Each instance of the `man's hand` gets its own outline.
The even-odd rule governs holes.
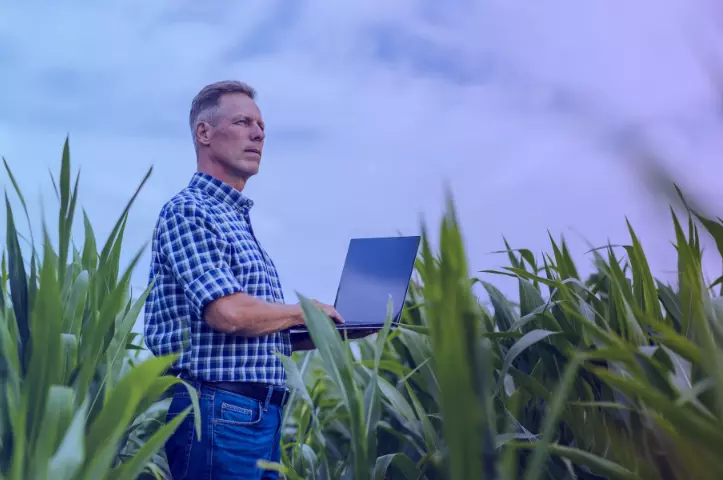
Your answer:
[[[319,308],[328,316],[334,320],[338,324],[343,324],[344,320],[342,316],[338,313],[334,307],[317,301],[318,300],[313,300],[313,303]]]

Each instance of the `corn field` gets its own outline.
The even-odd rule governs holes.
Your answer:
[[[476,272],[469,267],[451,195],[438,231],[438,249],[433,251],[426,225],[422,225],[422,246],[402,323],[362,341],[343,341],[330,319],[300,295],[316,350],[283,358],[293,395],[285,411],[282,462],[270,465],[288,479],[701,479],[723,479],[723,304],[720,279],[707,286],[703,277],[700,234],[711,235],[723,260],[723,220],[706,218],[689,208],[684,217],[671,209],[672,255],[677,255],[677,281],[670,285],[655,279],[631,224],[628,245],[592,251],[596,273],[583,279],[564,241],[550,240],[549,252],[538,255],[505,244],[509,264],[494,271]],[[124,229],[136,192],[99,251],[89,217],[82,215],[85,233],[81,247],[70,236],[78,197],[78,178],[71,184],[69,145],[65,143],[56,189],[59,204],[57,246],[44,228],[37,250],[34,238],[21,235],[10,197],[20,202],[27,218],[26,203],[6,162],[6,238],[0,280],[0,479],[94,479],[169,478],[162,445],[185,414],[165,425],[166,392],[178,379],[163,374],[175,357],[137,359],[143,341],[130,333],[149,290],[134,295],[128,285],[141,251],[122,272],[119,263]],[[507,298],[488,279],[501,275],[514,278],[520,288],[517,300]],[[491,310],[478,300],[473,290],[480,287],[489,295]]]

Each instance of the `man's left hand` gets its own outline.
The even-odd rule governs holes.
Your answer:
[[[328,316],[335,322],[338,324],[343,324],[344,322],[343,318],[336,310],[333,306],[325,304],[316,300],[312,300],[315,306],[319,308]]]

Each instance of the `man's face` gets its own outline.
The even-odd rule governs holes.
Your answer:
[[[204,133],[207,147],[211,149],[211,157],[223,167],[231,177],[247,179],[258,173],[264,141],[264,125],[261,113],[256,104],[251,98],[244,94],[224,94],[219,101],[219,107],[214,124]]]

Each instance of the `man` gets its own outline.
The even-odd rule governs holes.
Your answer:
[[[249,215],[253,202],[242,193],[247,181],[259,171],[265,137],[264,121],[256,103],[254,89],[242,82],[224,81],[205,86],[192,101],[190,122],[197,159],[197,169],[188,186],[175,195],[162,207],[153,235],[150,280],[155,282],[146,304],[145,315],[146,344],[155,355],[181,353],[173,371],[198,391],[202,421],[202,435],[200,440],[195,436],[192,415],[188,416],[167,443],[166,452],[174,479],[231,479],[276,478],[275,473],[258,469],[256,460],[279,461],[282,410],[288,397],[285,370],[275,354],[290,355],[292,350],[313,348],[309,340],[293,344],[287,329],[304,323],[304,315],[299,305],[286,304],[275,265],[256,237]],[[168,414],[169,420],[190,405],[190,398],[183,387],[174,391]],[[333,307],[317,302],[317,306],[337,322],[344,322]]]

